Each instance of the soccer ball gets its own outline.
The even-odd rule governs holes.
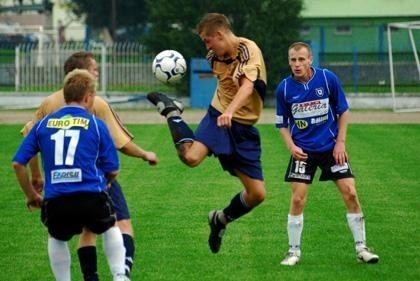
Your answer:
[[[178,52],[174,50],[165,50],[156,55],[153,61],[152,68],[153,73],[158,80],[164,83],[175,84],[173,83],[179,82],[186,72],[187,68],[187,64],[183,56]]]

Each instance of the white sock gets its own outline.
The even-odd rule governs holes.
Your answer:
[[[58,240],[52,237],[49,237],[48,242],[48,252],[50,263],[51,268],[56,281],[71,281],[71,275],[70,271],[71,259],[69,250],[67,242],[65,241]]]
[[[289,251],[295,252],[299,257],[301,253],[300,248],[301,236],[303,228],[303,223],[304,219],[303,217],[303,213],[301,214],[296,216],[289,214],[288,215],[287,229],[289,241]]]
[[[354,238],[356,251],[357,250],[366,246],[366,240],[365,225],[364,218],[362,213],[347,213],[347,221]]]
[[[125,247],[124,247],[122,235],[118,227],[112,227],[103,234],[104,249],[111,272],[114,277],[118,275],[125,275]]]

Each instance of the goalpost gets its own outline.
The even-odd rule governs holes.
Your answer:
[[[390,82],[393,104],[393,108],[394,112],[403,112],[420,111],[420,67],[419,58],[416,45],[415,37],[412,30],[420,30],[420,21],[412,21],[410,22],[399,22],[389,23],[387,27],[388,45],[390,76]],[[407,30],[414,57],[414,62],[409,61],[409,62],[398,63],[394,62],[392,39],[392,29],[403,29]],[[409,95],[405,93],[396,92],[396,81],[419,86],[419,93]],[[415,67],[412,66],[415,62]]]

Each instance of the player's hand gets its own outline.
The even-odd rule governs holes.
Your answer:
[[[157,156],[154,152],[148,151],[146,151],[144,155],[143,160],[148,162],[150,166],[151,165],[156,165],[159,161],[158,157]]]
[[[304,152],[301,148],[297,146],[293,146],[290,151],[291,151],[292,157],[297,160],[302,161],[306,161],[308,157],[308,154]]]
[[[27,199],[26,200],[26,205],[29,211],[31,211],[35,209],[40,209],[42,205],[43,200],[42,196],[37,193],[33,195],[35,196],[25,198]]]
[[[44,182],[44,180],[42,176],[32,176],[31,180],[31,184],[38,194],[41,194],[43,190]]]
[[[119,173],[119,171],[112,171],[105,174],[106,181],[106,185],[107,189],[111,188],[112,182],[115,180]]]
[[[343,165],[348,161],[348,157],[345,148],[345,143],[343,142],[337,141],[334,147],[333,152],[333,156],[337,165]]]
[[[232,125],[232,117],[233,115],[229,113],[224,113],[218,117],[217,120],[217,126],[219,127],[226,128],[230,128]]]

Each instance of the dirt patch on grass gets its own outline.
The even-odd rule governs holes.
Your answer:
[[[350,117],[350,123],[364,123],[368,124],[375,123],[381,124],[388,123],[409,123],[420,124],[420,112],[412,112],[396,113],[388,111],[352,111]],[[124,110],[117,110],[122,120],[126,124],[164,124],[166,123],[165,119],[154,110]],[[0,112],[0,124],[24,124],[32,118],[34,112],[25,110],[5,110]],[[188,109],[183,114],[184,119],[189,123],[198,123],[206,112],[204,110]],[[275,109],[265,109],[262,115],[259,123],[264,124],[274,124],[275,116]]]

